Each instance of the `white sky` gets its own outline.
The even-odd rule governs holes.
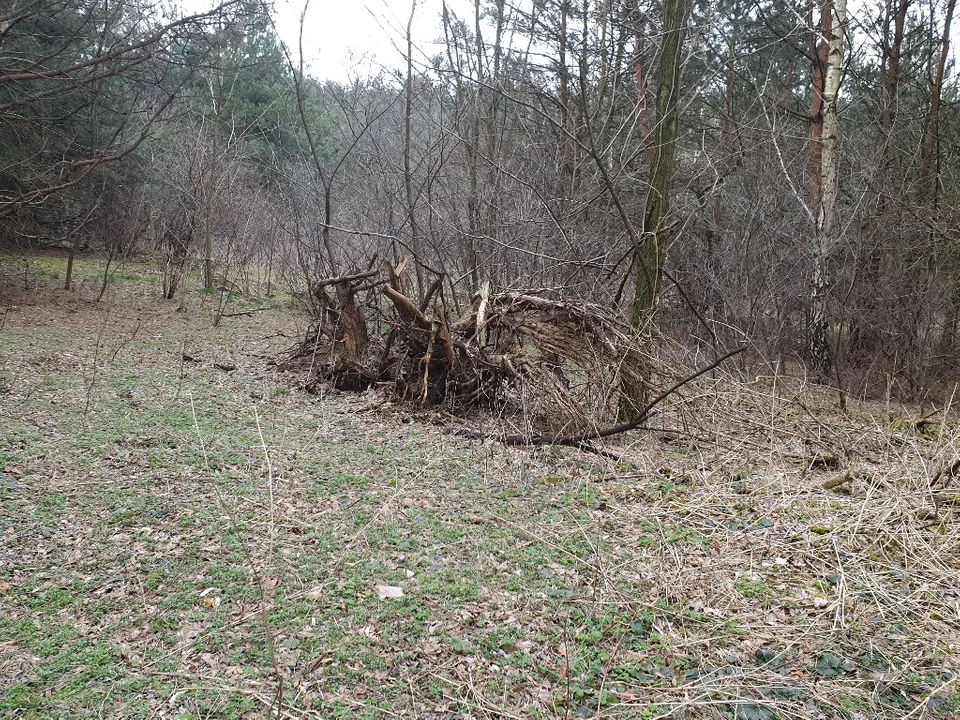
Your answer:
[[[319,78],[345,81],[353,77],[374,74],[383,68],[388,72],[404,67],[405,31],[412,7],[412,0],[275,0],[275,16],[279,38],[296,54],[298,45],[301,19],[306,1],[303,38],[304,57],[310,73]],[[414,18],[413,37],[415,46],[428,55],[437,52],[430,43],[442,35],[440,16],[442,0],[418,0]],[[419,57],[415,48],[414,59]]]
[[[413,28],[414,62],[422,61],[442,51],[442,46],[434,43],[442,34],[441,19],[442,0],[273,0],[278,36],[297,56],[301,22],[303,16],[303,49],[308,72],[318,78],[345,82],[354,78],[373,75],[383,70],[389,73],[404,68],[405,30],[414,1],[416,5]],[[472,22],[472,0],[446,0],[451,11]],[[852,1],[851,19],[854,26],[863,18],[865,1],[871,8],[870,16],[877,12],[871,0]],[[197,12],[216,4],[215,0],[180,0],[184,10]],[[956,57],[960,45],[955,39],[951,44]],[[861,38],[854,40],[855,45],[864,42]],[[960,16],[953,23],[960,25]]]
[[[301,22],[303,16],[303,50],[308,72],[318,78],[342,81],[377,74],[382,68],[388,72],[404,68],[405,33],[414,0],[273,0],[275,9],[274,16],[279,37],[297,57]],[[441,14],[443,0],[417,0],[413,26],[414,62],[438,53],[440,46],[431,44],[442,35]],[[217,4],[216,0],[179,0],[184,13],[201,12]],[[466,0],[446,0],[451,8],[463,7]]]

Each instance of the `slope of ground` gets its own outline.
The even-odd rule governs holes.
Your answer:
[[[658,421],[677,432],[641,432],[619,440],[620,462],[572,451],[510,449],[451,436],[438,415],[375,407],[370,397],[306,394],[267,362],[302,336],[303,317],[280,306],[211,323],[217,299],[187,288],[185,312],[158,299],[157,287],[132,277],[113,284],[100,304],[92,291],[65,293],[54,288],[56,262],[5,259],[0,269],[0,716],[144,718],[573,718],[951,718],[960,715],[957,683],[960,606],[960,541],[954,508],[960,480],[942,472],[955,458],[960,431],[947,412],[921,422],[902,409],[858,407],[841,416],[826,397],[771,379],[749,384],[712,380],[686,392]]]

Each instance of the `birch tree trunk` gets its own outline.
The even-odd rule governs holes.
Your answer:
[[[812,82],[811,105],[809,114],[810,128],[809,189],[809,204],[813,213],[817,212],[822,199],[823,165],[822,158],[825,82],[829,51],[828,39],[832,34],[833,13],[830,0],[820,0],[820,15],[818,25],[814,25],[814,0],[810,0],[807,10],[809,23],[812,29],[808,42],[807,52],[811,63]]]
[[[834,0],[833,5],[833,18],[822,23],[828,50],[823,82],[823,117],[820,153],[821,172],[819,201],[817,209],[813,263],[810,348],[813,370],[828,375],[833,367],[833,358],[828,333],[827,289],[829,284],[827,262],[830,249],[837,241],[836,205],[838,194],[838,159],[837,146],[839,131],[837,103],[841,81],[847,19],[846,0]]]

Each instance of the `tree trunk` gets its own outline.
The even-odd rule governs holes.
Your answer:
[[[721,133],[718,149],[719,158],[716,169],[718,176],[714,190],[714,199],[712,213],[706,235],[706,260],[708,273],[707,282],[703,295],[708,319],[715,321],[721,321],[724,311],[724,298],[721,289],[722,256],[725,225],[725,194],[720,185],[733,170],[735,162],[731,160],[734,122],[734,97],[736,47],[732,39],[728,41],[727,51],[723,117]]]
[[[560,171],[558,179],[557,197],[565,198],[573,196],[576,183],[576,146],[572,139],[575,130],[571,122],[570,75],[567,56],[569,3],[561,0],[559,7],[560,16],[557,37],[558,60],[557,71],[559,118],[560,131],[558,135],[560,148]]]
[[[939,116],[946,65],[949,58],[950,31],[957,0],[948,0],[940,44],[940,51],[936,69],[932,82],[929,113],[923,128],[923,134],[921,144],[921,192],[925,193],[927,199],[935,208],[939,199],[939,157],[940,121]],[[955,271],[953,279],[941,343],[942,354],[950,356],[954,351],[957,335],[958,317],[960,317],[960,278]],[[953,238],[954,245],[952,254],[955,264],[960,260],[960,244]]]
[[[212,292],[214,285],[212,214],[214,199],[217,189],[218,179],[219,143],[223,117],[224,103],[224,87],[222,50],[218,42],[215,65],[213,69],[214,75],[210,82],[210,91],[212,100],[214,104],[214,121],[209,179],[205,190],[204,205],[204,248],[203,279],[204,289]]]
[[[881,155],[881,171],[883,170],[884,160],[889,154],[890,138],[896,116],[901,65],[902,45],[904,37],[906,16],[912,0],[887,0],[885,8],[885,18],[881,50],[881,69],[880,67],[882,99],[880,122],[882,136]],[[890,23],[892,19],[893,25],[893,35],[890,39]]]
[[[667,240],[666,220],[668,215],[670,186],[675,164],[675,154],[678,125],[678,101],[682,52],[686,20],[693,0],[665,0],[663,8],[663,40],[658,79],[656,102],[657,123],[655,133],[655,148],[650,174],[650,186],[647,196],[642,231],[634,248],[634,258],[636,269],[636,281],[631,322],[636,329],[647,325],[652,317],[658,293]]]
[[[821,167],[820,200],[817,209],[813,264],[810,349],[813,370],[828,376],[833,367],[833,357],[828,334],[827,290],[829,283],[827,264],[829,252],[838,239],[835,219],[838,194],[838,159],[837,146],[839,130],[837,103],[842,74],[846,20],[846,0],[834,0],[833,11],[835,17],[831,18],[830,0],[825,0],[823,7],[821,30],[827,45],[827,61],[823,78],[823,92],[822,101],[823,117],[819,150]]]
[[[72,289],[73,275],[75,258],[80,242],[79,234],[76,234],[71,242],[65,275],[64,289],[68,291]]]
[[[945,15],[943,31],[940,41],[940,51],[936,68],[931,83],[929,112],[923,127],[921,146],[921,191],[935,206],[938,200],[939,182],[938,172],[939,158],[939,117],[946,64],[949,58],[949,48],[950,30],[957,0],[948,0]]]
[[[901,194],[899,182],[890,183],[888,179],[900,170],[894,162],[892,153],[894,130],[898,112],[902,49],[907,12],[912,0],[886,0],[880,45],[880,81],[881,99],[876,158],[876,175],[879,179],[875,197],[875,212],[865,223],[862,269],[859,273],[862,294],[856,298],[856,307],[851,318],[847,348],[854,362],[863,362],[872,357],[880,350],[881,338],[878,321],[883,311],[875,289],[881,281],[880,276],[885,253],[884,241],[888,225],[886,215],[890,200]]]
[[[655,149],[653,145],[649,103],[648,98],[648,85],[646,47],[646,16],[640,9],[638,0],[633,0],[630,10],[634,17],[635,27],[635,48],[632,63],[635,83],[637,90],[637,100],[636,109],[639,134],[644,146],[644,155],[649,163],[653,164],[655,157]]]
[[[809,115],[810,125],[809,195],[810,207],[815,214],[821,202],[822,182],[822,144],[824,113],[825,80],[827,72],[828,54],[829,50],[828,41],[832,31],[832,13],[830,0],[821,0],[819,25],[813,26],[813,2],[808,7],[808,21],[812,28],[808,43],[808,54],[811,62],[812,82],[811,107]]]
[[[408,221],[411,243],[410,247],[414,255],[418,291],[422,295],[425,289],[419,235],[416,220],[411,159],[413,98],[412,37],[412,25],[417,7],[417,0],[412,0],[411,9],[406,29],[406,73],[404,93],[404,130],[403,149],[404,183]]]

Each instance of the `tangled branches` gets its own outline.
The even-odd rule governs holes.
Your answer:
[[[376,271],[322,280],[312,288],[318,303],[317,321],[306,340],[295,349],[292,358],[310,357],[315,381],[328,382],[343,390],[360,390],[381,384],[389,386],[397,396],[421,405],[443,406],[454,413],[482,407],[522,417],[524,433],[582,433],[638,410],[625,405],[624,398],[648,397],[648,363],[627,326],[613,312],[599,306],[558,301],[535,292],[509,291],[494,293],[485,285],[458,319],[452,320],[438,280],[417,304],[403,288],[403,263],[396,267],[388,264],[383,277]],[[390,330],[371,336],[371,322],[357,298],[362,291],[380,288],[381,300],[371,308]]]

